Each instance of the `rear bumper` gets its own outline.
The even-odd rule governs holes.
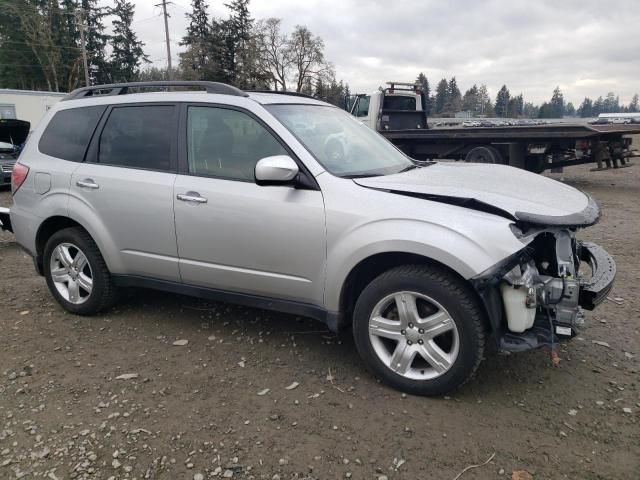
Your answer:
[[[9,209],[4,207],[0,207],[0,230],[6,230],[12,232],[13,232],[10,216],[10,211]]]
[[[581,284],[579,299],[579,305],[587,310],[592,310],[606,299],[613,286],[616,273],[616,265],[613,259],[603,248],[596,244],[591,242],[582,242],[580,250],[580,259],[590,265],[592,272],[591,278],[584,280]]]

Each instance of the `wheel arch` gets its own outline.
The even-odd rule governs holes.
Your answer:
[[[84,227],[76,221],[66,216],[60,215],[55,215],[49,217],[42,222],[38,228],[36,235],[35,244],[36,249],[35,254],[36,254],[35,259],[36,268],[39,274],[43,276],[43,257],[45,245],[50,237],[57,232],[66,228],[79,227],[86,231]]]
[[[469,290],[476,300],[483,311],[488,325],[489,313],[484,302],[478,293],[461,273],[441,262],[425,255],[401,251],[390,251],[373,254],[359,261],[349,272],[340,290],[339,297],[339,309],[343,328],[351,323],[355,304],[359,296],[370,282],[383,273],[393,268],[404,265],[431,265],[444,270],[456,277],[469,286]]]

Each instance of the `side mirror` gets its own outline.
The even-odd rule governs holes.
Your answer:
[[[283,185],[290,184],[295,179],[299,172],[299,168],[295,161],[290,157],[286,155],[278,155],[262,158],[256,163],[255,170],[255,180],[258,185]]]

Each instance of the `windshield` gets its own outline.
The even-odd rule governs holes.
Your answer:
[[[279,120],[298,138],[325,169],[336,176],[345,177],[375,176],[397,173],[412,168],[413,162],[384,138],[357,120],[351,115],[337,108],[319,105],[295,105],[276,104],[265,106]]]

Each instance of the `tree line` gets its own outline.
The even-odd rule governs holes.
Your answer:
[[[152,66],[134,30],[134,4],[126,0],[113,0],[112,5],[100,6],[97,0],[0,0],[0,10],[9,14],[0,16],[0,85],[5,88],[67,92],[84,84],[80,24],[86,24],[86,45],[90,83],[99,84],[143,80],[157,80],[170,78],[167,69]],[[348,85],[336,80],[333,66],[325,57],[323,40],[303,25],[298,25],[290,32],[283,32],[281,19],[254,20],[249,12],[249,0],[233,0],[225,4],[229,12],[228,18],[216,18],[209,14],[206,0],[192,0],[190,12],[186,14],[189,24],[180,44],[185,47],[172,76],[179,79],[219,81],[233,84],[241,88],[263,90],[287,90],[306,93],[343,107],[349,93]]]
[[[139,74],[141,65],[149,61],[143,50],[144,45],[137,37],[132,28],[134,5],[126,0],[114,0],[111,6],[99,7],[98,0],[0,0],[0,9],[4,14],[0,18],[0,83],[3,87],[12,88],[66,92],[84,84],[80,28],[83,23],[87,25],[86,36],[86,45],[90,78],[93,84],[108,83],[133,79]],[[111,33],[106,33],[106,22],[111,23]]]
[[[524,100],[523,94],[512,95],[507,86],[503,85],[497,93],[493,102],[484,83],[478,87],[476,83],[462,94],[455,76],[448,80],[444,78],[439,81],[434,92],[425,73],[420,73],[416,80],[427,100],[427,114],[436,117],[451,117],[460,112],[467,112],[474,117],[533,118],[561,118],[565,116],[595,117],[602,113],[609,113],[640,112],[638,93],[634,95],[629,105],[621,105],[618,97],[612,91],[604,97],[599,97],[595,102],[586,97],[577,110],[571,102],[565,102],[564,96],[559,87],[555,88],[549,101],[543,102],[540,106]]]
[[[111,5],[98,5],[98,0],[0,0],[0,87],[65,92],[84,85],[80,24],[86,25],[86,45],[90,83],[99,84],[141,80],[157,80],[170,78],[167,69],[152,66],[134,30],[134,4],[127,0],[112,0]],[[209,14],[207,0],[191,0],[187,29],[180,42],[184,50],[179,56],[179,63],[173,73],[173,78],[227,82],[244,89],[265,90],[284,90],[305,93],[345,108],[349,107],[350,91],[348,84],[336,79],[334,67],[325,57],[323,40],[303,25],[297,25],[290,31],[284,31],[281,18],[253,19],[249,9],[250,0],[232,0],[225,4],[230,14],[225,18],[217,18]],[[462,94],[455,77],[441,79],[433,90],[426,76],[421,72],[416,80],[426,96],[428,114],[445,118],[464,111],[475,117],[556,118],[575,115],[589,117],[608,112],[639,112],[638,95],[634,96],[629,105],[621,105],[618,97],[611,93],[594,101],[587,97],[577,109],[566,100],[557,86],[549,100],[539,105],[524,101],[523,93],[514,96],[504,84],[492,101],[486,85],[474,85]]]

